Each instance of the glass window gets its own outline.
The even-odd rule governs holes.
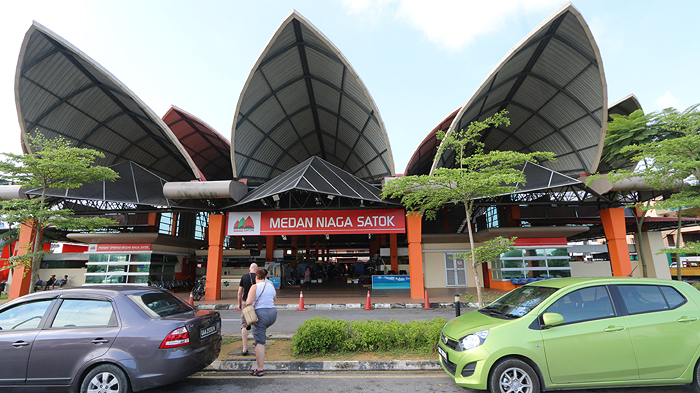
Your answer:
[[[88,258],[89,262],[107,262],[109,259],[109,255],[107,254],[89,254]]]
[[[85,280],[86,284],[99,284],[104,283],[105,277],[106,276],[100,275],[96,276],[86,276]]]
[[[563,296],[548,308],[546,312],[552,312],[561,314],[564,318],[564,323],[570,323],[603,318],[614,316],[614,312],[608,292],[605,286],[595,286],[577,290]]]
[[[102,273],[106,272],[106,265],[88,265],[87,268],[87,273]]]
[[[98,327],[117,326],[116,317],[111,304],[109,301],[65,299],[62,303],[51,326],[54,327]]]
[[[127,265],[109,265],[108,267],[108,271],[111,272],[123,272],[127,271],[126,266]]]
[[[523,250],[519,249],[514,249],[516,250],[511,250],[501,255],[502,258],[512,257],[516,257],[521,258],[523,255]]]
[[[193,309],[190,305],[178,297],[168,293],[158,292],[147,292],[140,295],[127,295],[133,301],[149,315],[153,318],[161,317],[192,311]]]
[[[668,304],[671,309],[675,308],[685,303],[685,298],[674,288],[666,286],[659,286]]]
[[[107,275],[109,276],[105,276],[105,280],[104,282],[108,284],[113,284],[126,283],[126,275]]]
[[[651,285],[619,285],[618,288],[623,299],[628,312],[633,314],[664,310],[669,308],[667,303],[659,287]]]
[[[52,300],[43,300],[41,301],[29,302],[20,304],[14,307],[5,310],[0,313],[0,330],[28,330],[35,329],[38,327]]]
[[[129,254],[110,254],[109,257],[110,262],[128,262],[129,260]]]
[[[151,254],[136,254],[132,256],[132,261],[145,262],[150,262],[151,260]]]

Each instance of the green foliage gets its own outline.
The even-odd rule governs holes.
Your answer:
[[[292,343],[294,355],[298,355],[312,353],[321,353],[342,351],[346,350],[346,344],[348,337],[348,329],[349,323],[344,320],[333,320],[326,318],[315,317],[305,321],[298,327]]]
[[[45,191],[50,188],[59,189],[70,189],[79,187],[86,183],[115,179],[119,176],[109,168],[93,165],[96,159],[105,156],[100,152],[89,149],[71,147],[70,142],[62,138],[48,139],[38,132],[35,137],[29,136],[25,149],[31,153],[21,155],[4,153],[5,159],[0,162],[0,176],[24,188],[39,188],[42,192],[41,196],[28,199],[14,199],[0,202],[0,220],[19,227],[19,231],[32,230],[33,234],[30,246],[25,255],[10,258],[10,267],[24,266],[31,269],[33,276],[32,283],[36,282],[40,260],[44,253],[41,249],[41,237],[48,228],[82,230],[90,230],[115,224],[114,220],[88,217],[74,217],[73,210],[56,208],[45,195]]]
[[[336,352],[359,351],[390,351],[399,349],[435,352],[442,328],[447,321],[444,317],[426,321],[413,321],[409,323],[403,323],[393,320],[387,322],[381,321],[359,321],[331,320],[327,318],[316,317],[305,321],[300,325],[292,341],[293,351],[295,356]]]
[[[442,167],[435,170],[432,175],[406,176],[391,180],[384,186],[382,197],[386,199],[398,198],[410,214],[420,213],[427,219],[435,219],[437,211],[447,203],[464,204],[467,222],[472,223],[473,200],[511,193],[518,189],[518,185],[526,183],[526,176],[520,168],[527,162],[555,161],[555,154],[548,152],[523,153],[512,151],[485,151],[485,144],[480,141],[481,133],[491,128],[506,127],[510,124],[506,111],[501,111],[484,120],[470,123],[467,129],[438,132],[437,138],[442,140],[435,157],[438,161],[446,151],[455,152],[455,168]],[[467,225],[470,245],[473,275],[476,279],[477,296],[481,304],[481,286],[479,282],[479,273],[475,270],[478,265],[471,225]]]

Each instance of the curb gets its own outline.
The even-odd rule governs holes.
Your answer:
[[[364,308],[365,304],[359,303],[336,304],[324,303],[318,304],[305,304],[306,310],[359,310]],[[370,303],[374,309],[422,309],[424,305],[423,303]],[[195,304],[195,308],[203,310],[236,310],[239,306],[236,304]],[[455,308],[455,302],[441,302],[439,303],[430,303],[430,307],[435,308]],[[278,304],[274,306],[278,310],[289,310],[296,311],[299,304]],[[465,308],[476,308],[476,305],[472,303],[460,303],[460,307]]]
[[[395,360],[391,361],[265,361],[265,371],[429,371],[442,370],[438,360]],[[242,359],[234,358],[215,361],[202,371],[252,371],[256,365],[254,357]]]

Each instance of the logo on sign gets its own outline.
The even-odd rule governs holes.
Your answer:
[[[261,212],[230,212],[228,216],[228,228],[227,235],[239,236],[254,235],[260,235],[260,228]]]
[[[233,231],[236,232],[251,232],[255,231],[255,225],[252,218],[249,216],[247,216],[234,223],[233,227]]]

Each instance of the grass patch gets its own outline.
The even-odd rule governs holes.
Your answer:
[[[7,297],[10,295],[6,294],[0,294],[0,300],[4,300],[9,298]]]

